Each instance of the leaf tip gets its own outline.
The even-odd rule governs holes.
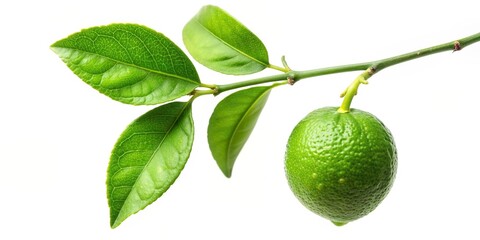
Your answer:
[[[114,206],[110,206],[110,228],[113,229],[117,228],[123,221],[123,220],[119,218],[119,213],[112,211],[113,210],[112,207]]]
[[[222,169],[222,171],[225,177],[230,178],[231,178],[232,173],[232,169],[224,169],[226,170]]]
[[[120,224],[122,222],[118,222],[114,219],[111,219],[110,226],[111,229],[113,229],[117,228]]]
[[[59,55],[59,49],[56,45],[55,47],[55,44],[53,44],[48,48],[51,48],[49,49],[55,53],[55,54]]]

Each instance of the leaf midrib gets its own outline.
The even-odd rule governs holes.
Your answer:
[[[197,19],[195,18],[194,20],[207,32],[220,42],[224,44],[232,49],[236,51],[245,57],[266,67],[270,66],[269,65],[269,63],[265,63],[255,58],[236,48],[231,45],[227,42],[223,40],[211,31],[205,26]]]
[[[196,81],[185,77],[156,70],[148,68],[133,64],[128,63],[109,57],[96,53],[79,49],[75,48],[71,48],[61,47],[52,46],[51,49],[54,51],[55,48],[62,49],[68,49],[82,52],[84,53],[93,55],[101,57],[109,60],[116,63],[116,64],[120,64],[123,65],[140,69],[144,71],[151,72],[155,74],[162,75],[179,79],[197,85],[201,82],[200,81]]]
[[[242,117],[237,123],[233,132],[230,138],[227,149],[227,161],[229,161],[231,152],[231,148],[233,141],[233,139],[237,132],[239,128],[239,127],[246,117],[250,112],[259,100],[260,99],[264,96],[265,93],[271,90],[271,87],[267,87],[267,88],[250,106],[245,112]]]
[[[184,103],[184,107],[181,110],[171,126],[170,127],[165,133],[165,137],[161,140],[157,147],[152,154],[150,158],[142,169],[131,188],[132,189],[129,193],[128,195],[123,202],[121,209],[119,210],[114,223],[111,227],[115,227],[117,226],[124,220],[120,220],[122,221],[118,223],[117,224],[118,218],[124,209],[125,203],[131,196],[134,191],[135,187],[137,184],[139,180],[141,175],[145,172],[145,170],[147,167],[152,161],[154,157],[157,153],[163,144],[165,140],[172,130],[177,124],[177,123],[181,117],[184,113],[186,109],[190,106],[190,102],[186,102],[188,103]]]

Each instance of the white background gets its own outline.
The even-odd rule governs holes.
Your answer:
[[[337,227],[305,209],[290,192],[283,171],[284,148],[291,129],[310,111],[323,106],[338,106],[342,100],[337,97],[358,73],[344,73],[305,80],[292,87],[286,86],[275,89],[262,113],[255,130],[238,159],[231,179],[225,179],[209,153],[206,137],[208,118],[216,103],[227,95],[201,97],[194,103],[195,141],[190,159],[179,178],[166,194],[149,207],[128,219],[114,231],[110,229],[105,187],[106,171],[112,146],[127,124],[152,107],[135,107],[116,102],[100,94],[76,77],[49,48],[52,43],[84,28],[116,22],[128,22],[146,25],[168,36],[182,48],[181,31],[184,24],[205,4],[214,4],[223,8],[242,22],[260,37],[269,50],[271,62],[280,66],[280,56],[285,55],[292,68],[299,70],[375,60],[454,40],[480,31],[477,1],[305,1],[246,1],[99,1],[1,1],[0,10],[0,239],[300,239],[480,239],[479,154],[480,119],[478,112],[480,81],[480,44],[470,46],[459,52],[447,52],[391,67],[372,77],[369,85],[362,86],[352,106],[373,113],[383,121],[394,134],[399,154],[399,169],[393,189],[381,205],[368,216],[342,227]],[[202,82],[220,84],[248,78],[219,75],[196,63]],[[256,75],[277,74],[272,69]]]

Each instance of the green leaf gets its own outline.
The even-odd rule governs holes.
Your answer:
[[[191,113],[191,102],[173,102],[153,109],[132,122],[120,136],[112,152],[107,174],[107,194],[110,210],[110,223],[112,228],[119,226],[127,217],[143,209],[161,196],[174,182],[184,167],[192,148],[194,132],[193,121]]]
[[[67,65],[71,70],[85,82],[102,93],[115,100],[125,103],[136,105],[148,105],[166,102],[188,94],[201,84],[195,68],[187,56],[172,42],[162,34],[144,26],[132,24],[112,24],[106,26],[94,27],[83,30],[53,44],[51,48]]]
[[[227,178],[231,176],[234,163],[241,150],[248,139],[267,100],[272,87],[254,87],[233,93],[222,100],[216,107],[210,119],[208,129],[208,141],[211,152],[219,167]]]
[[[219,7],[209,5],[202,8],[197,15],[192,18],[186,25],[183,30],[183,40],[185,45],[192,56],[200,63],[211,69],[225,74],[240,75],[258,72],[269,66],[269,62],[267,50],[259,38],[243,25]]]

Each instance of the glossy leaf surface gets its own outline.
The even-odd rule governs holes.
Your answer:
[[[266,48],[259,38],[243,25],[219,7],[209,5],[202,8],[186,25],[183,30],[183,40],[185,45],[192,56],[200,63],[211,69],[225,74],[240,75],[258,72],[266,68],[269,64],[268,54]]]
[[[254,128],[258,118],[263,108],[267,101],[271,87],[255,87],[236,92],[223,99],[216,107],[210,119],[208,129],[208,141],[211,152],[219,167],[226,177],[231,177],[233,166],[237,157],[250,135]]]
[[[112,24],[110,25],[85,29],[53,44],[51,48],[67,65],[71,70],[85,82],[102,93],[117,101],[135,105],[146,105],[166,102],[188,94],[200,84],[198,75],[192,63],[184,53],[172,42],[162,34],[141,25],[129,24]]]
[[[173,183],[179,175],[189,157],[192,147],[194,132],[193,121],[191,113],[191,103],[173,102],[153,109],[132,122],[120,136],[112,152],[107,175],[107,194],[110,210],[111,227],[115,228],[129,216],[143,209],[161,196]]]

